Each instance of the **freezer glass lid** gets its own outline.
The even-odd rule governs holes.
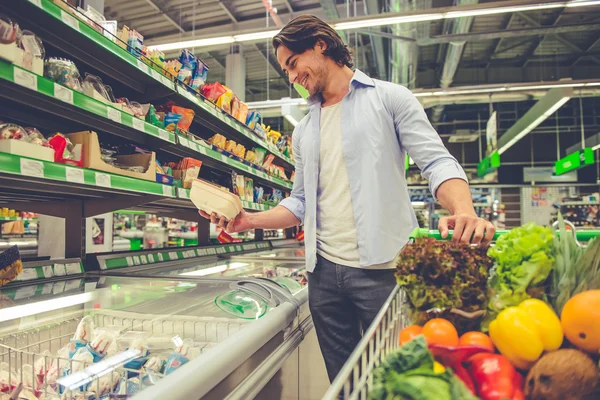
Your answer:
[[[288,259],[293,258],[298,258],[300,262],[300,260],[304,260],[305,256],[305,247],[295,247],[293,248],[276,248],[269,250],[247,253],[233,256],[229,257],[232,259],[243,258],[256,258],[268,260],[270,259],[275,260],[282,258]]]
[[[206,277],[212,278],[223,277],[234,277],[267,278],[273,280],[283,286],[288,288],[293,293],[303,288],[307,283],[307,279],[304,261],[300,262],[254,261],[253,260],[228,260],[224,259],[213,262],[200,264],[194,264],[187,266],[179,266],[153,269],[151,272],[145,271],[139,271],[138,274],[149,275],[168,276],[174,279],[178,276],[188,279]]]
[[[92,392],[101,397],[108,393],[133,394],[153,384],[213,346],[237,332],[278,304],[277,300],[270,297],[268,288],[262,288],[260,283],[230,279],[187,281],[168,278],[116,277],[104,276],[97,278],[77,279],[0,289],[0,378],[7,374],[22,380],[25,389],[51,399],[56,392],[57,400],[70,388],[75,391]],[[42,383],[21,378],[43,367],[45,374],[31,374],[31,376],[45,376]]]

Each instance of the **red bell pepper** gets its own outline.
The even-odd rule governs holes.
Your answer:
[[[490,348],[474,345],[448,346],[433,344],[429,344],[428,347],[435,359],[439,361],[443,365],[452,369],[456,375],[475,396],[476,392],[476,388],[472,379],[472,378],[464,367],[463,362],[475,355],[481,353],[490,353]]]
[[[473,379],[477,391],[477,395],[483,400],[506,400],[504,399],[518,400],[524,398],[522,390],[522,377],[515,369],[513,365],[504,356],[497,354],[478,354],[471,357],[467,362],[469,374]]]

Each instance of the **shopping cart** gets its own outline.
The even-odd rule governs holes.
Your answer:
[[[341,398],[351,400],[359,399],[364,400],[368,398],[369,389],[373,383],[373,372],[388,355],[399,347],[398,337],[401,330],[409,324],[409,307],[404,292],[397,285],[387,299],[370,326],[363,335],[361,340],[325,394],[322,400],[332,400]],[[585,242],[600,235],[600,231],[594,230],[576,231],[573,225],[565,220],[565,224],[570,226],[575,235],[578,242]],[[411,234],[410,241],[420,237],[431,237],[439,240],[443,240],[439,231],[423,229],[417,229]],[[507,230],[497,231],[494,237],[494,242],[500,236],[508,232]]]

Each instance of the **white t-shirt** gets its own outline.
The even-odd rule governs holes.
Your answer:
[[[317,252],[326,259],[334,263],[346,266],[360,268],[360,258],[358,249],[356,228],[349,183],[349,178],[342,150],[342,139],[341,118],[342,102],[321,108],[320,131],[320,145],[319,176],[317,196],[317,224],[316,228]],[[394,261],[386,264],[371,266],[367,269],[382,269],[395,267]]]

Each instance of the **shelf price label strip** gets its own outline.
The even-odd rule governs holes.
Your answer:
[[[61,264],[51,264],[27,268],[24,268],[22,272],[15,279],[15,281],[26,281],[40,279],[51,278],[57,276],[67,276],[81,274],[85,272],[81,262],[73,262],[75,263]]]
[[[95,43],[118,57],[173,91],[175,91],[195,104],[200,108],[226,123],[231,127],[260,146],[264,147],[279,158],[294,166],[294,161],[280,152],[279,150],[254,134],[247,126],[231,116],[227,115],[213,105],[208,105],[205,100],[195,96],[184,87],[177,85],[169,78],[158,72],[138,58],[127,51],[116,43],[48,0],[28,0],[32,3],[39,7],[50,15],[68,25]],[[159,135],[152,132],[146,132],[155,136]]]
[[[220,153],[212,149],[185,139],[178,136],[179,143],[186,147],[196,151],[213,159],[226,164],[230,166],[249,173],[255,176],[259,177],[288,189],[292,189],[293,185],[291,182],[287,182],[281,179],[269,175],[263,172],[231,158],[227,157]]]
[[[259,250],[268,249],[271,245],[267,242],[257,242],[259,243],[233,244],[214,246],[200,248],[169,250],[153,253],[131,256],[101,256],[98,258],[101,269],[107,270],[123,268],[143,264],[153,264],[165,261],[173,261],[205,256],[227,254],[243,251]]]
[[[127,191],[170,197],[175,197],[174,191],[173,187],[149,181],[117,175],[104,172],[87,169],[83,169],[56,163],[31,159],[14,155],[7,153],[0,153],[0,172],[19,175],[52,180],[57,181],[97,186]]]
[[[79,108],[92,113],[109,119],[117,123],[143,132],[149,135],[154,136],[171,143],[176,144],[175,134],[148,123],[108,105],[104,104],[81,93],[62,86],[41,76],[39,76],[21,68],[0,60],[0,78],[1,78],[45,95],[73,105]]]

